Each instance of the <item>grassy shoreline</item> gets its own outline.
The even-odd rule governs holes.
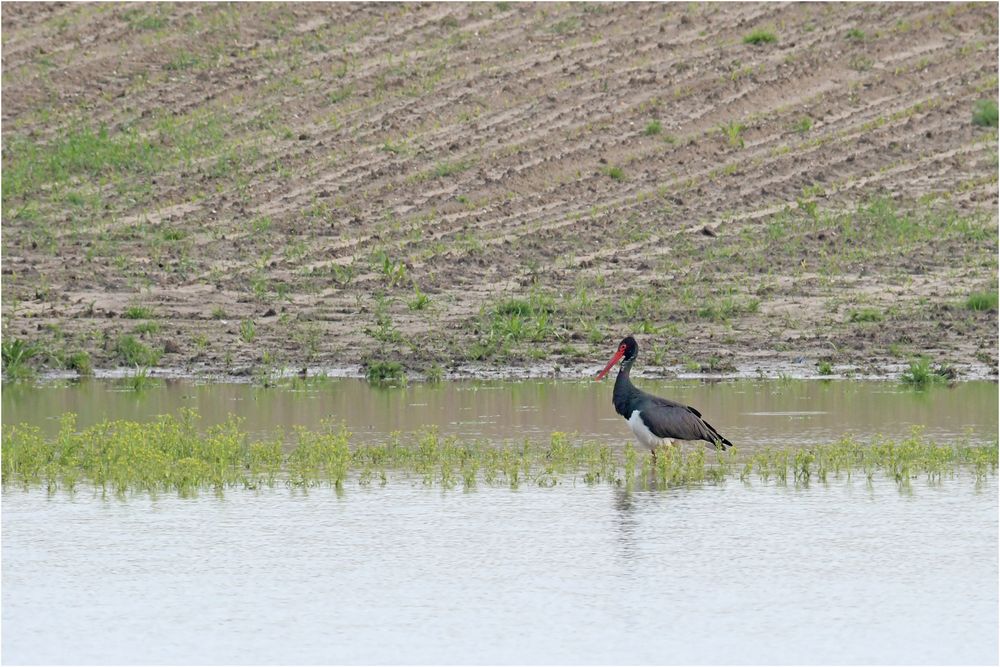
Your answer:
[[[522,485],[554,486],[569,481],[586,485],[608,484],[628,489],[661,489],[735,480],[803,484],[841,479],[892,479],[903,489],[919,477],[936,483],[965,471],[978,482],[997,472],[998,446],[930,442],[916,428],[908,439],[860,441],[849,437],[827,444],[785,448],[736,448],[724,453],[697,446],[661,449],[656,460],[628,444],[622,447],[595,441],[577,442],[563,432],[552,432],[548,442],[523,441],[498,443],[443,437],[433,427],[406,434],[394,433],[386,443],[357,442],[344,425],[328,421],[315,431],[299,427],[286,436],[282,431],[267,438],[251,438],[236,418],[207,429],[199,429],[197,412],[188,409],[147,422],[116,420],[77,430],[75,413],[62,414],[59,433],[45,438],[37,427],[23,424],[2,426],[2,481],[4,486],[44,487],[50,491],[88,486],[123,497],[127,492],[177,492],[183,496],[196,494],[200,490],[253,489],[283,485],[300,488],[384,485],[399,474],[430,487],[473,489],[480,485],[518,487]]]

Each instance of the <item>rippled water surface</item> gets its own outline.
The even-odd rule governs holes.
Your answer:
[[[557,486],[442,491],[396,473],[384,487],[348,484],[340,495],[330,489],[205,492],[186,500],[171,494],[104,499],[83,487],[73,495],[6,485],[2,495],[2,648],[4,663],[638,663],[995,663],[998,658],[997,476],[977,482],[965,471],[938,484],[917,478],[907,491],[878,476],[869,484],[862,475],[808,486],[729,482],[665,491],[633,492],[566,478]],[[251,433],[263,434],[329,419],[346,421],[360,443],[428,425],[461,437],[493,440],[546,439],[556,430],[620,444],[632,437],[610,404],[611,382],[456,382],[376,391],[358,380],[335,380],[301,391],[171,381],[135,394],[108,382],[3,387],[3,423],[31,422],[54,434],[60,413],[77,412],[81,428],[107,418],[143,419],[189,407],[199,410],[204,426],[238,415]],[[937,441],[997,442],[997,384],[975,382],[923,392],[878,382],[637,381],[643,388],[695,405],[738,446],[827,443],[846,435],[904,437],[917,425]]]
[[[839,481],[807,488],[730,482],[723,485],[630,494],[604,485],[443,492],[400,478],[383,488],[314,489],[306,495],[283,488],[181,499],[171,496],[102,500],[85,491],[70,495],[8,489],[3,492],[3,658],[6,663],[614,663],[995,663],[997,658],[997,483],[994,475],[981,485],[962,475],[935,487],[919,480],[904,494],[890,481]]]

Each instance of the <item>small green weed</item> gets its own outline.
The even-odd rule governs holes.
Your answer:
[[[155,366],[163,355],[162,350],[155,348],[148,347],[131,335],[123,335],[117,341],[115,348],[118,359],[126,365],[139,367],[150,366]]]
[[[245,343],[249,344],[254,340],[256,333],[256,329],[255,322],[251,319],[245,319],[241,321],[239,332],[241,340]]]
[[[931,368],[930,361],[927,357],[920,357],[910,362],[908,369],[902,373],[901,380],[905,384],[921,388],[946,381],[943,376]]]
[[[653,120],[648,123],[645,129],[645,135],[650,136],[654,136],[660,134],[662,130],[662,126],[659,120]]]
[[[151,308],[142,306],[128,306],[123,313],[123,317],[129,319],[151,319],[156,316]]]
[[[981,99],[976,102],[974,106],[973,117],[973,123],[978,126],[998,128],[998,105],[996,101],[991,99]]]
[[[849,318],[850,322],[864,323],[869,322],[879,322],[883,320],[883,315],[881,311],[871,308],[862,308],[851,312]]]
[[[748,34],[743,38],[743,42],[747,44],[751,44],[755,45],[775,43],[778,38],[774,33],[763,29],[757,29]]]
[[[977,292],[970,295],[965,304],[967,309],[975,311],[996,311],[998,308],[998,295],[996,291],[990,292]]]
[[[400,363],[392,361],[372,361],[367,364],[366,376],[369,383],[381,386],[400,385],[405,384],[405,374]]]

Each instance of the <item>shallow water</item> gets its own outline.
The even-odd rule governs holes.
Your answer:
[[[466,381],[411,385],[400,389],[377,389],[357,379],[336,379],[307,390],[263,389],[244,384],[201,384],[184,380],[163,381],[141,392],[124,391],[113,381],[4,386],[2,401],[4,423],[32,422],[55,433],[61,412],[77,412],[81,428],[107,418],[146,419],[184,407],[197,408],[205,425],[225,421],[231,412],[245,419],[244,428],[258,435],[298,425],[314,428],[324,419],[344,420],[360,441],[379,440],[393,430],[411,431],[427,425],[436,425],[442,433],[468,438],[511,439],[547,439],[553,431],[575,432],[584,437],[623,443],[632,437],[626,423],[615,413],[611,402],[612,382],[536,380],[518,381]],[[952,441],[967,437],[974,442],[995,442],[998,434],[996,382],[971,382],[919,391],[892,382],[822,381],[739,381],[639,380],[635,383],[651,392],[696,406],[717,429],[738,445],[798,445],[830,442],[849,434],[865,439],[878,434],[894,438],[906,437],[914,426],[923,426],[931,439]]]
[[[887,480],[840,482],[803,488],[741,483],[629,494],[607,486],[440,491],[397,479],[384,488],[315,489],[305,494],[279,489],[183,499],[168,495],[105,501],[85,492],[70,495],[8,489],[3,492],[3,658],[6,663],[633,663],[996,663],[998,647],[997,477],[979,485],[964,476],[934,487],[919,479],[907,494]]]

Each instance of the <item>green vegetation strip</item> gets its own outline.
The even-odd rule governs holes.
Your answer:
[[[936,482],[965,469],[979,482],[997,471],[998,447],[993,445],[946,445],[927,442],[918,431],[901,441],[879,439],[865,444],[849,437],[832,444],[792,448],[732,449],[725,453],[699,448],[661,448],[656,459],[628,445],[621,449],[597,442],[575,443],[564,433],[553,433],[548,443],[503,443],[465,442],[428,429],[408,435],[394,434],[386,443],[356,444],[344,425],[325,423],[316,431],[297,427],[288,441],[281,432],[268,439],[252,440],[235,418],[200,432],[197,412],[183,409],[178,416],[164,415],[152,422],[108,421],[78,431],[75,413],[63,414],[58,435],[47,439],[35,425],[4,425],[2,441],[2,477],[3,485],[44,486],[51,491],[87,484],[106,493],[175,491],[188,496],[201,489],[260,488],[279,484],[295,487],[331,486],[339,490],[349,483],[363,486],[387,483],[389,473],[403,473],[429,486],[475,488],[478,484],[517,487],[523,484],[554,486],[564,480],[592,485],[606,483],[619,487],[656,489],[721,482],[727,479],[804,484],[857,476],[870,480],[879,474],[905,487],[917,476]]]

